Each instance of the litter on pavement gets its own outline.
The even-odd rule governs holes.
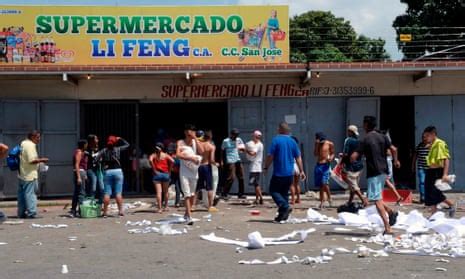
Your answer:
[[[68,226],[69,225],[63,224],[56,224],[58,225],[50,224],[42,225],[33,223],[32,225],[31,223],[31,228],[51,228],[56,229],[67,228]]]
[[[205,240],[218,243],[234,245],[250,249],[258,249],[263,248],[270,245],[287,245],[298,244],[302,242],[307,238],[308,234],[315,232],[315,228],[311,228],[307,230],[294,231],[288,234],[275,238],[264,238],[259,231],[253,232],[248,235],[248,241],[234,240],[216,236],[214,232],[207,235],[201,235],[200,238]]]

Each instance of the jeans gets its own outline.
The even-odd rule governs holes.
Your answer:
[[[289,209],[289,193],[290,187],[293,182],[293,176],[278,177],[273,175],[270,182],[270,193],[274,201],[277,205],[279,207],[278,212],[282,213]]]
[[[99,171],[91,170],[87,170],[87,179],[86,188],[87,195],[92,197],[96,199],[99,204],[103,204],[103,172]]]
[[[184,197],[184,193],[183,193],[181,188],[179,174],[176,174],[172,173],[171,178],[171,184],[174,184],[175,186],[176,195],[175,198],[175,203],[177,206],[180,202],[181,198],[181,193]]]
[[[17,194],[18,212],[18,217],[20,218],[33,217],[37,215],[37,198],[35,193],[35,189],[39,186],[38,185],[37,179],[30,181],[26,181],[19,179],[18,191]]]
[[[425,183],[426,173],[425,169],[418,168],[417,172],[418,177],[418,181],[419,189],[421,200],[424,200],[425,198]]]
[[[226,196],[228,195],[231,189],[235,177],[237,176],[239,185],[239,188],[238,195],[241,196],[244,194],[244,178],[243,173],[244,173],[242,164],[239,160],[239,162],[229,164],[229,163],[225,165],[225,170],[227,174],[226,176],[226,180],[223,191],[223,195]]]
[[[104,191],[105,195],[112,196],[112,194],[115,194],[115,196],[120,196],[122,195],[122,191],[124,178],[123,174],[122,169],[109,169],[105,171],[104,182]]]
[[[77,176],[75,172],[73,172],[74,178],[73,176],[74,182],[74,190],[72,200],[71,212],[76,212],[78,204],[82,203],[85,197],[86,193],[86,182],[87,176],[86,171],[82,170],[80,170],[81,183],[79,185],[77,180]]]

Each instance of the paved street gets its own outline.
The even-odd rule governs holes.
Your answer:
[[[181,210],[174,209],[163,215],[153,213],[151,208],[131,209],[125,217],[101,219],[71,219],[64,217],[66,212],[62,205],[58,206],[41,207],[42,219],[26,220],[21,224],[0,224],[0,242],[6,242],[6,245],[0,245],[0,265],[2,269],[0,278],[202,278],[374,278],[463,278],[465,267],[462,259],[449,259],[450,263],[435,262],[438,257],[391,255],[387,257],[372,257],[358,258],[355,254],[335,255],[334,260],[327,264],[307,265],[299,264],[261,265],[257,266],[239,265],[237,261],[259,259],[265,261],[271,261],[284,255],[290,258],[294,255],[301,257],[318,256],[323,248],[343,247],[353,251],[357,247],[357,243],[346,240],[344,235],[334,235],[326,236],[322,233],[334,230],[335,225],[295,224],[274,224],[270,222],[276,210],[268,200],[264,206],[256,208],[246,205],[240,205],[237,200],[219,204],[220,212],[213,214],[211,222],[204,218],[209,213],[199,209],[194,214],[194,218],[202,219],[191,227],[180,225],[172,225],[176,229],[187,229],[188,233],[176,236],[163,236],[154,233],[142,234],[129,234],[128,229],[134,228],[125,226],[126,221],[158,220],[172,213],[182,214]],[[236,246],[213,243],[200,239],[199,235],[213,232],[218,236],[234,239],[247,240],[248,233],[259,230],[263,236],[270,237],[280,236],[298,229],[316,228],[316,232],[310,234],[303,244],[291,245],[268,246],[263,249],[253,250],[243,249],[242,253],[236,253]],[[307,207],[317,205],[316,199],[307,199],[298,207],[293,216],[305,218]],[[42,224],[67,224],[68,227],[59,229],[47,228],[31,228],[31,223]],[[414,208],[423,209],[419,205],[403,206],[400,210],[407,212]],[[333,217],[337,216],[336,209],[328,209],[321,212]],[[1,208],[9,217],[15,214],[15,208]],[[249,212],[252,208],[260,210],[260,216],[251,216]],[[61,274],[62,264],[68,265],[69,274]],[[434,271],[437,267],[447,268],[446,272]],[[463,216],[464,212],[459,211],[457,217]],[[375,245],[370,247],[377,249],[383,248]],[[72,242],[69,237],[77,237]],[[9,218],[13,222],[19,219]],[[144,201],[151,202],[150,198]]]

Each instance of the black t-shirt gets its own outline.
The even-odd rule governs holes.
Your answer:
[[[382,174],[388,174],[387,157],[387,151],[390,147],[391,143],[388,137],[376,131],[372,131],[367,134],[361,142],[359,148],[358,152],[366,157],[367,173],[367,178],[373,177]]]

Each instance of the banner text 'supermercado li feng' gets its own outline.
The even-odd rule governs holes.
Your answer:
[[[122,7],[94,6],[90,7],[66,6],[0,6],[0,64],[57,64],[80,65],[117,64],[216,64],[239,63],[289,63],[289,43],[288,36],[289,22],[287,6],[242,6]]]

